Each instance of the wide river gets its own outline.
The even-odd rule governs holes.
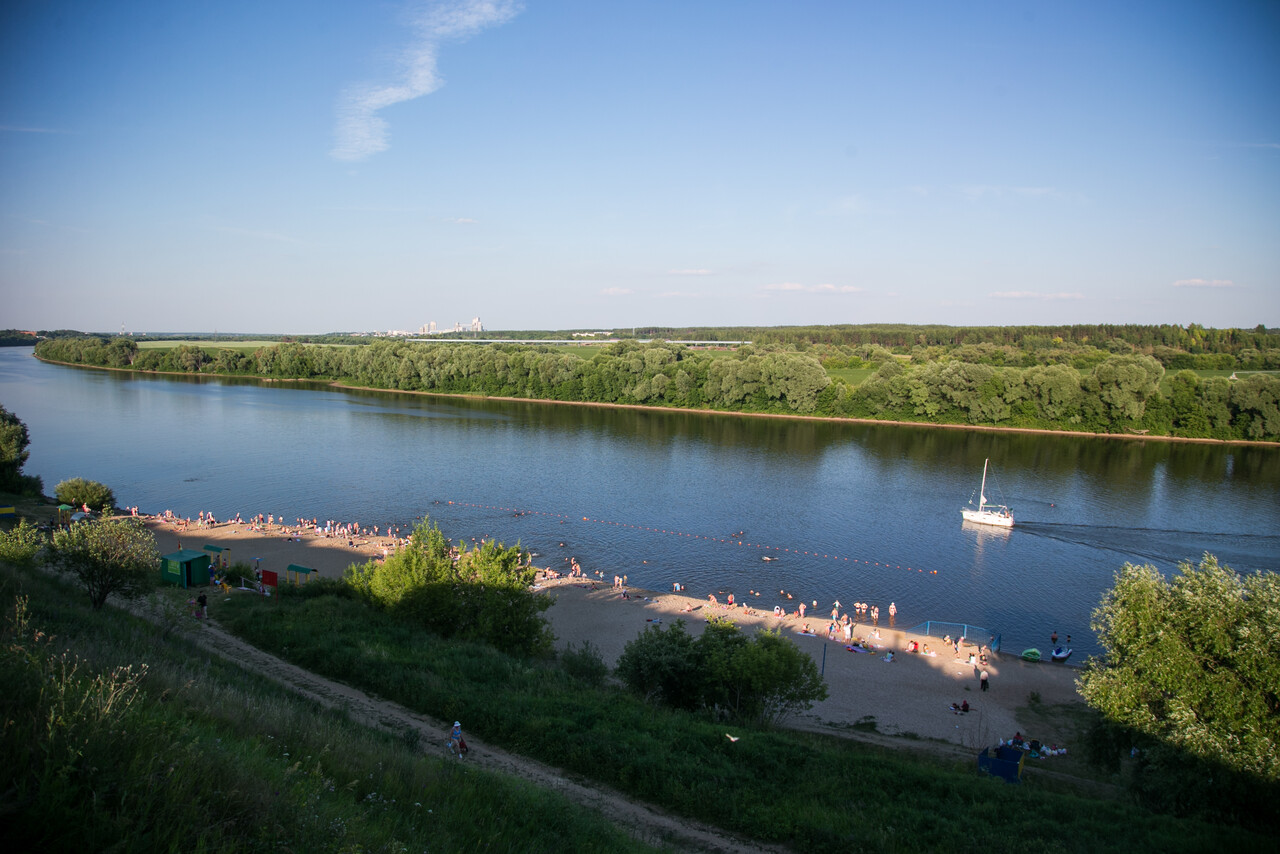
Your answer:
[[[660,591],[682,582],[692,596],[729,591],[762,607],[816,600],[824,614],[835,600],[897,606],[899,627],[930,620],[962,622],[1002,633],[1005,650],[1048,646],[1049,633],[1072,634],[1078,658],[1098,651],[1089,618],[1122,563],[1152,563],[1166,572],[1209,551],[1240,572],[1280,568],[1280,448],[954,430],[459,399],[241,381],[145,376],[42,364],[25,348],[0,348],[0,403],[27,423],[32,438],[25,472],[42,476],[47,494],[63,479],[79,476],[111,485],[120,504],[194,517],[203,509],[222,519],[241,513],[406,525],[426,514],[452,539],[492,538],[536,551],[538,565],[564,568],[572,555],[590,572],[627,575],[630,584]],[[962,524],[959,508],[976,492],[986,458],[993,472],[987,495],[1010,505],[1018,523],[1011,532]]]

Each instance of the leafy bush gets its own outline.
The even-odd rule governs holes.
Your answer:
[[[526,562],[519,547],[505,547],[489,540],[469,552],[463,546],[453,549],[435,525],[425,520],[414,531],[409,544],[384,560],[349,567],[343,579],[361,597],[401,619],[418,624],[441,636],[479,641],[520,656],[546,656],[552,652],[553,636],[541,613],[551,606],[550,597],[530,592],[536,570]]]
[[[46,543],[47,536],[36,527],[32,525],[24,518],[12,529],[0,534],[0,560],[19,567],[28,568],[34,564],[36,556]]]
[[[82,521],[54,532],[51,550],[54,565],[76,577],[89,595],[93,609],[100,609],[110,595],[115,594],[126,597],[137,597],[148,591],[158,579],[159,553],[154,536],[138,518],[125,517],[98,521]]]
[[[731,720],[768,726],[778,724],[796,711],[811,708],[813,701],[827,698],[827,689],[811,657],[777,631],[765,631],[747,638],[732,621],[714,618],[695,641],[679,620],[669,630],[653,625],[625,647],[616,671],[625,684],[637,692],[677,708],[702,709]]]
[[[1206,553],[1198,566],[1183,561],[1177,575],[1168,580],[1156,567],[1125,564],[1093,616],[1093,626],[1108,657],[1084,672],[1079,687],[1087,703],[1106,717],[1107,729],[1091,738],[1094,753],[1137,745],[1139,762],[1131,786],[1145,804],[1180,814],[1216,814],[1244,822],[1257,819],[1254,803],[1273,803],[1280,788],[1280,720],[1277,716],[1277,687],[1280,683],[1280,635],[1274,630],[1280,609],[1280,583],[1272,572],[1241,576]]]
[[[251,587],[255,585],[256,581],[256,575],[253,567],[242,561],[237,561],[228,568],[225,573],[225,580],[231,585],[237,587],[242,585]]]
[[[86,506],[108,512],[115,506],[115,498],[111,489],[104,484],[77,477],[60,482],[57,486],[55,495],[59,502],[76,507]]]
[[[577,648],[571,646],[562,653],[560,658],[563,669],[572,677],[591,686],[596,687],[603,685],[609,673],[609,669],[597,647],[589,641],[584,641]]]

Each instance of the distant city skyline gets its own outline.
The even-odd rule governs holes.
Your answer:
[[[853,324],[1046,325],[1065,323],[1167,323],[1246,328],[1280,326],[1280,4],[1236,1],[1031,4],[1016,2],[573,3],[506,0],[445,0],[383,4],[274,2],[88,4],[57,0],[0,8],[0,326],[31,329],[211,329],[298,334],[401,328],[413,317],[472,318],[479,307],[490,330]]]

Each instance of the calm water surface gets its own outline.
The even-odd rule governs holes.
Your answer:
[[[282,384],[138,376],[41,364],[26,347],[0,349],[0,403],[24,420],[32,438],[26,472],[43,476],[47,493],[62,479],[80,476],[110,484],[120,504],[194,517],[202,509],[222,518],[256,513],[406,526],[426,514],[453,540],[490,536],[534,550],[540,565],[561,566],[575,555],[587,571],[626,574],[633,585],[667,591],[678,580],[694,595],[731,591],[771,610],[783,589],[828,611],[834,599],[898,605],[900,627],[928,619],[964,622],[1003,633],[1006,649],[1048,645],[1049,633],[1073,634],[1078,655],[1096,651],[1088,616],[1124,561],[1150,563],[1168,571],[1209,551],[1238,570],[1277,570],[1280,559],[1280,449],[957,431],[422,397]],[[1013,508],[1018,527],[1007,532],[962,524],[958,509],[975,493],[985,458],[991,458],[996,497]]]

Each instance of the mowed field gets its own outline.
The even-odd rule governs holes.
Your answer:
[[[205,349],[231,349],[247,353],[251,353],[262,347],[275,345],[281,343],[279,340],[224,340],[220,339],[206,340],[160,339],[144,339],[136,341],[139,349],[174,349],[181,346],[198,347]]]

